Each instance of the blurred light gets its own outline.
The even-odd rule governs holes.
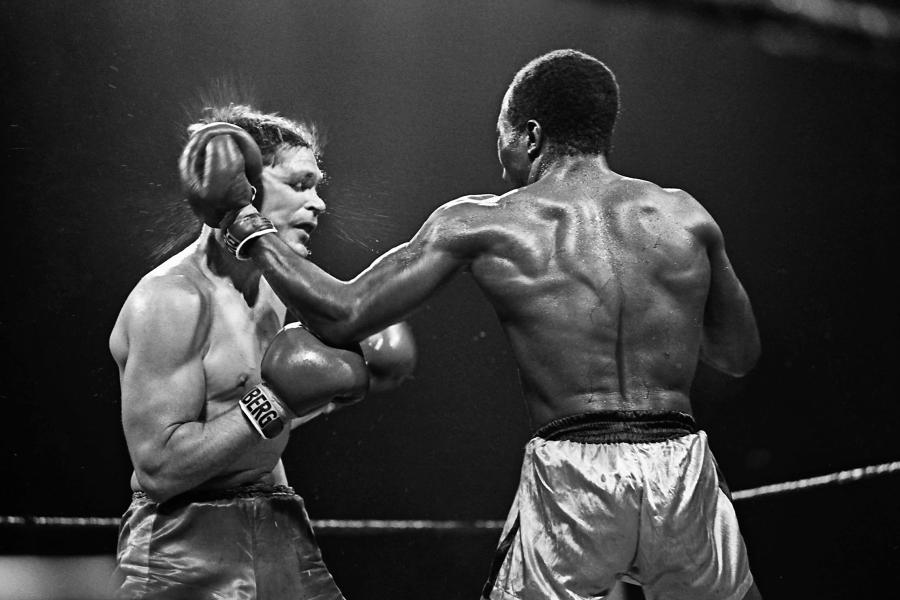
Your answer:
[[[113,556],[53,557],[19,556],[1,556],[0,564],[0,600],[105,600],[113,598],[110,585],[115,562]]]

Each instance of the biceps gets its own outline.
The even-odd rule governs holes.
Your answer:
[[[163,445],[175,426],[188,422],[200,420],[205,404],[205,378],[200,357],[175,364],[147,364],[134,356],[129,362],[122,377],[122,420],[127,442],[133,452],[138,448],[157,449]]]

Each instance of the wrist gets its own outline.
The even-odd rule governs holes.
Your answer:
[[[242,414],[254,430],[264,439],[272,439],[279,435],[295,416],[293,412],[277,397],[273,391],[264,384],[260,383],[252,388],[240,399],[239,404]]]
[[[251,241],[267,234],[277,234],[277,230],[269,219],[260,214],[253,206],[247,206],[237,212],[235,218],[225,230],[224,237],[225,246],[229,252],[239,260],[244,261],[249,260],[248,245]]]

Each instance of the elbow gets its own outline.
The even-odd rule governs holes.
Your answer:
[[[362,331],[362,319],[363,313],[360,301],[344,305],[337,306],[326,315],[317,315],[309,320],[311,326],[320,337],[330,345],[337,347],[345,347],[360,340],[364,335]]]
[[[758,333],[754,333],[751,337],[745,344],[742,350],[735,359],[734,364],[735,377],[743,377],[752,371],[758,364],[761,354],[761,345]]]
[[[157,475],[152,475],[141,469],[136,469],[136,476],[141,489],[147,496],[151,500],[157,503],[162,503],[172,498],[181,492],[168,478]]]
[[[756,365],[756,361],[744,360],[739,361],[735,361],[719,367],[719,370],[728,375],[735,378],[742,378],[751,372]]]
[[[157,459],[150,458],[136,461],[135,468],[135,474],[141,490],[154,502],[162,503],[185,491],[181,485],[166,471],[164,461]]]
[[[761,350],[758,338],[738,348],[713,349],[706,346],[703,350],[702,357],[703,361],[717,370],[732,377],[739,378],[746,376],[756,367],[761,354]]]

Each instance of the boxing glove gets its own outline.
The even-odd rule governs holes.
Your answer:
[[[406,322],[399,322],[363,340],[360,345],[364,354],[369,371],[372,378],[373,391],[379,391],[398,387],[402,382],[411,377],[415,369],[417,360],[417,351],[411,328]]]
[[[262,156],[258,146],[248,132],[237,126],[228,123],[216,122],[204,126],[194,132],[185,147],[179,160],[179,170],[184,194],[195,213],[209,226],[220,228],[236,210],[253,202],[261,200],[262,186]]]
[[[264,354],[260,368],[261,382],[246,393],[239,402],[242,412],[257,432],[264,438],[275,438],[292,419],[309,415],[332,403],[342,404],[355,402],[362,399],[368,390],[368,375],[362,353],[328,347],[297,322],[285,327],[275,336]]]
[[[231,223],[227,225],[224,236],[225,248],[240,261],[249,260],[249,256],[244,252],[246,243],[255,238],[270,233],[277,234],[277,230],[269,219],[261,215],[254,206],[248,205],[237,211]]]

